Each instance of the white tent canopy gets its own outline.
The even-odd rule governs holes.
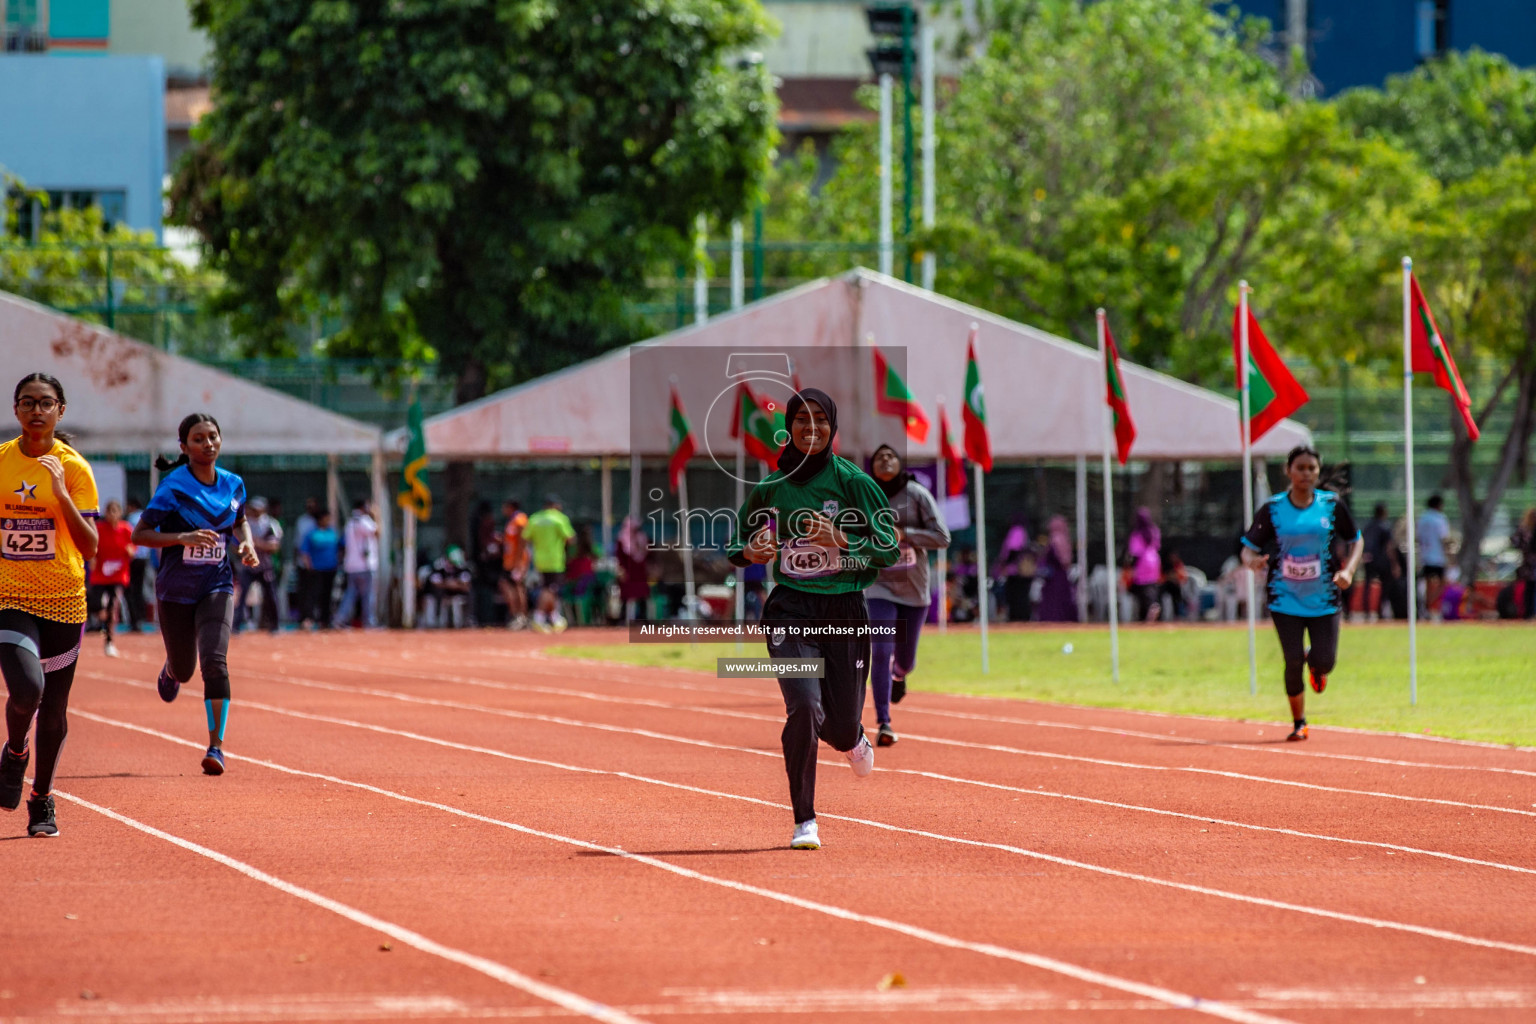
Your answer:
[[[55,375],[65,387],[68,406],[61,428],[73,433],[82,452],[101,455],[176,451],[176,425],[190,412],[207,411],[218,417],[224,437],[224,451],[231,454],[369,454],[380,450],[379,429],[134,340],[17,297],[0,292],[0,348],[15,379],[35,370]]]
[[[817,372],[848,373],[848,358],[868,363],[866,396],[837,397],[844,454],[864,454],[902,433],[895,418],[877,416],[872,409],[873,357],[849,351],[873,344],[890,353],[894,363],[905,348],[904,378],[915,398],[936,424],[936,401],[943,395],[953,428],[958,436],[969,327],[979,325],[976,348],[987,395],[987,415],[994,457],[999,460],[1067,459],[1098,454],[1102,450],[1104,379],[1096,351],[865,269],[857,269],[838,278],[814,282],[693,326],[605,355],[426,420],[427,451],[436,458],[515,459],[665,454],[668,450],[665,411],[669,380],[632,380],[632,374],[659,375],[662,361],[636,355],[654,347],[798,351],[796,370],[807,386],[825,378]],[[1145,368],[1122,363],[1125,391],[1139,432],[1132,456],[1139,459],[1239,459],[1241,442],[1237,401]],[[708,409],[728,382],[715,354],[696,361],[666,360],[702,447],[717,452],[733,452],[728,413]],[[1286,419],[1253,446],[1256,456],[1280,455],[1311,438],[1305,426]],[[634,393],[658,396],[658,415],[643,417],[642,436],[632,438],[630,397]],[[924,443],[907,442],[909,456],[936,456],[938,431],[932,430]]]

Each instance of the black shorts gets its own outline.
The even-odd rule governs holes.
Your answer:
[[[1443,581],[1445,577],[1445,566],[1441,565],[1429,565],[1427,564],[1423,566],[1422,575],[1425,580],[1432,580]]]
[[[110,608],[111,603],[124,593],[124,588],[122,584],[112,583],[108,584],[90,584],[88,591],[89,609],[94,612],[101,612]]]
[[[564,585],[566,573],[564,571],[554,572],[539,571],[542,587],[559,589]]]

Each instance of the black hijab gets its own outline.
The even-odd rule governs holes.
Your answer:
[[[905,463],[901,453],[888,444],[881,444],[875,451],[871,457],[871,476],[884,493],[889,502],[905,488],[907,483],[914,479],[913,475],[905,469]],[[900,467],[895,475],[889,480],[882,480],[872,472],[873,461],[883,449],[889,451],[897,458]]]
[[[816,388],[807,388],[797,392],[787,403],[785,414],[785,423],[790,432],[790,440],[786,442],[777,467],[793,482],[803,484],[817,475],[832,459],[832,444],[837,432],[837,406],[828,394]],[[814,402],[823,410],[829,422],[830,431],[825,445],[817,453],[809,454],[796,447],[793,436],[793,421],[806,402]]]

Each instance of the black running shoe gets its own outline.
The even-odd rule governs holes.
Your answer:
[[[220,775],[225,771],[224,759],[221,749],[215,746],[208,749],[202,761],[202,769],[206,775],[215,776]]]
[[[27,807],[29,820],[28,835],[32,837],[53,837],[59,835],[55,815],[55,803],[52,794],[46,796],[30,798],[27,802]]]
[[[884,723],[879,726],[877,738],[877,746],[882,747],[889,747],[895,745],[898,738],[889,723]]]
[[[157,680],[157,689],[162,700],[168,703],[173,702],[178,695],[181,683],[170,674],[167,663],[162,669]]]
[[[892,676],[892,687],[890,699],[892,703],[900,703],[906,694],[907,690],[905,677]]]
[[[11,752],[8,742],[0,741],[0,808],[9,811],[15,811],[20,803],[25,781],[24,777],[30,756],[30,751],[24,751],[19,757]]]

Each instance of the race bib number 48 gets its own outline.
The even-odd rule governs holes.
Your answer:
[[[226,558],[226,544],[222,538],[216,542],[189,545],[184,548],[183,561],[188,564],[197,565],[204,565],[217,564],[224,562]]]
[[[1281,575],[1285,580],[1300,582],[1317,580],[1321,578],[1322,570],[1322,561],[1320,556],[1315,556],[1308,558],[1298,558],[1286,557],[1281,560]]]
[[[55,521],[51,519],[0,519],[0,556],[7,560],[20,561],[38,561],[51,560],[56,557],[56,532]]]
[[[798,539],[788,541],[782,546],[780,554],[780,569],[785,576],[798,579],[809,579],[832,575],[840,571],[841,550],[829,548]]]

